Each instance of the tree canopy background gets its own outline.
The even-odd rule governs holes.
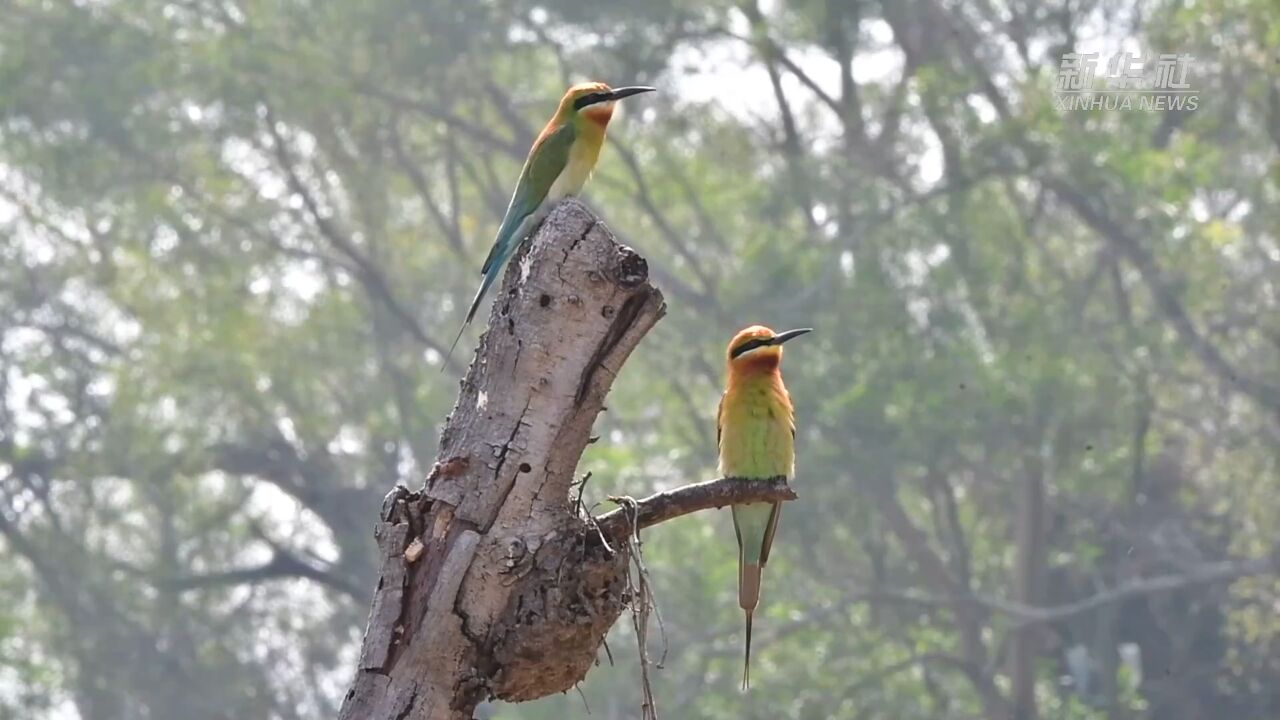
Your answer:
[[[653,676],[660,709],[672,718],[979,718],[1012,706],[1025,718],[1271,718],[1280,714],[1280,588],[1274,559],[1280,523],[1280,17],[1272,0],[970,2],[931,0],[419,2],[0,0],[0,718],[329,718],[347,688],[375,574],[371,529],[381,497],[396,483],[421,484],[476,335],[439,371],[529,143],[570,80],[653,84],[663,91],[622,108],[586,197],[618,236],[647,256],[671,310],[624,369],[583,463],[588,503],[713,477],[723,343],[747,323],[818,328],[788,350],[785,373],[799,411],[797,502],[786,505],[757,623],[755,690],[740,694],[741,618],[735,595],[736,552],[727,513],[704,514],[648,532],[644,545],[665,629],[665,667]],[[1060,111],[1053,99],[1063,53],[1127,50],[1191,54],[1196,111]],[[637,717],[641,694],[633,640],[624,622],[577,694],[484,711],[509,718]]]

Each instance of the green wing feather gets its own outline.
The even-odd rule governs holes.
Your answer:
[[[719,450],[721,446],[723,413],[724,405],[724,396],[723,393],[719,402],[717,412],[717,418],[716,427],[717,435],[716,439],[717,443],[717,449]]]
[[[451,354],[466,327],[473,319],[483,298],[511,256],[529,231],[550,189],[567,165],[576,134],[573,123],[565,122],[558,129],[542,135],[531,150],[527,158],[492,247],[481,268],[482,282],[471,303],[463,323],[449,350]]]
[[[565,122],[556,130],[542,137],[531,150],[524,166],[492,248],[482,268],[482,273],[488,275],[495,265],[500,267],[510,255],[523,237],[514,237],[516,231],[526,219],[535,214],[546,198],[548,192],[568,163],[570,153],[576,134],[573,122]]]

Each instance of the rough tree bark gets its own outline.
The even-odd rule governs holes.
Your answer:
[[[579,202],[562,202],[511,262],[491,312],[489,326],[442,433],[437,461],[420,492],[398,488],[387,496],[376,530],[382,564],[356,674],[339,715],[340,720],[468,720],[480,700],[524,701],[567,690],[585,676],[608,629],[626,606],[626,544],[615,541],[636,530],[692,511],[747,500],[794,498],[784,484],[719,480],[664,493],[603,517],[599,525],[579,516],[569,497],[575,469],[608,389],[632,350],[666,310],[661,293],[649,283],[646,260],[615,242],[608,230]]]

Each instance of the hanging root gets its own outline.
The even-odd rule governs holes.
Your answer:
[[[632,531],[627,535],[626,542],[630,563],[627,579],[628,594],[631,599],[630,607],[633,627],[636,637],[641,670],[642,690],[642,720],[658,720],[658,712],[652,691],[649,670],[650,663],[660,669],[664,664],[668,647],[665,629],[652,588],[649,572],[643,558],[642,545],[638,529],[638,507],[635,500],[629,497],[610,497],[609,500],[619,505],[630,517]],[[651,614],[656,619],[662,644],[662,655],[656,663],[650,660],[648,653],[648,627]]]

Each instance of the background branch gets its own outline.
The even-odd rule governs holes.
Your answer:
[[[1146,595],[1170,592],[1205,584],[1228,583],[1245,577],[1274,575],[1280,572],[1280,551],[1269,556],[1240,560],[1209,562],[1193,566],[1182,572],[1149,577],[1132,581],[1073,602],[1049,607],[1036,607],[991,597],[979,596],[979,602],[991,609],[1009,615],[1017,626],[1023,626],[1055,622],[1072,618],[1104,606]]]

